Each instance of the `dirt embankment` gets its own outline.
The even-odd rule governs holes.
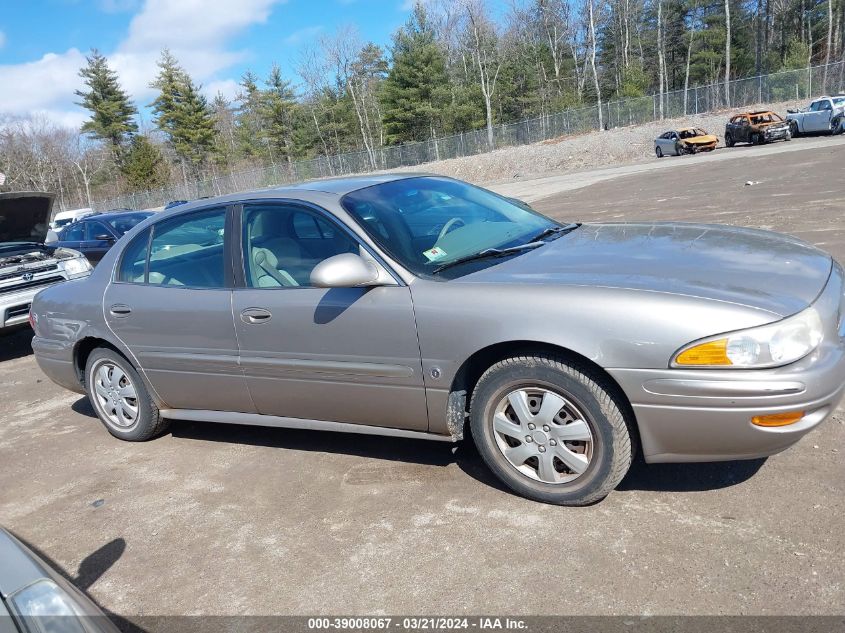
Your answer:
[[[489,153],[428,163],[405,169],[405,171],[424,171],[453,177],[477,183],[491,183],[613,165],[628,164],[654,157],[654,139],[668,130],[694,126],[718,136],[719,146],[723,145],[725,123],[732,114],[755,109],[771,109],[785,117],[787,107],[795,107],[793,102],[729,110],[655,122],[636,126],[624,127],[572,136],[561,137],[535,144],[504,148]]]

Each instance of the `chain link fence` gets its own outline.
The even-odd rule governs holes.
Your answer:
[[[421,142],[375,148],[371,154],[363,150],[218,175],[211,178],[173,185],[159,189],[127,194],[97,202],[94,206],[98,210],[121,208],[143,209],[159,207],[172,200],[187,200],[292,183],[312,179],[416,166],[435,161],[481,154],[492,150],[485,128]],[[845,75],[845,61],[830,64],[729,81],[730,98],[726,100],[725,82],[663,93],[663,118],[673,118],[710,112],[725,108],[740,108],[752,105],[793,100],[801,103],[821,94],[842,92]],[[589,132],[599,128],[599,107],[589,106],[493,127],[494,149],[535,143],[563,136]],[[603,126],[609,128],[649,123],[661,119],[660,95],[608,101],[601,106]]]

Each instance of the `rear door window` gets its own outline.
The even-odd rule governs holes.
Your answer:
[[[178,216],[154,225],[149,251],[147,283],[156,285],[185,286],[196,288],[222,288],[226,286],[225,272],[224,236],[226,212],[225,207]]]

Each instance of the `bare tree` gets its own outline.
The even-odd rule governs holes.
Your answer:
[[[725,103],[729,108],[731,103],[730,94],[730,80],[731,58],[731,27],[730,4],[730,0],[724,0],[726,37],[725,50],[725,73],[724,77],[725,99]]]
[[[381,136],[380,120],[372,115],[378,108],[373,72],[370,66],[378,61],[373,58],[375,46],[362,44],[356,29],[350,26],[340,27],[333,36],[323,37],[321,43],[339,83],[344,86],[352,102],[358,123],[362,142],[366,151],[370,165],[374,170],[378,166],[375,153],[375,136]]]
[[[495,148],[493,129],[493,114],[492,101],[495,94],[497,80],[502,66],[502,59],[498,34],[494,24],[488,15],[484,3],[479,0],[469,0],[465,6],[467,22],[467,40],[473,63],[477,71],[477,77],[485,104],[485,109],[488,144],[491,149]]]
[[[831,51],[833,43],[833,25],[834,21],[833,14],[833,0],[827,0],[827,9],[828,17],[827,21],[828,25],[827,30],[826,48],[825,57],[825,65],[823,77],[822,91],[827,93],[828,75],[828,65],[830,64],[831,56]]]
[[[659,100],[659,114],[660,120],[664,118],[665,67],[664,37],[663,30],[662,0],[657,0],[657,42],[658,70],[659,88],[658,92]]]
[[[592,71],[596,93],[598,113],[598,121],[600,131],[604,126],[601,93],[599,81],[597,73],[596,58],[596,50],[597,46],[596,41],[595,24],[593,0],[588,0],[589,11],[590,56]]]
[[[86,206],[93,207],[93,200],[91,194],[91,180],[106,166],[108,159],[108,149],[99,144],[93,143],[82,134],[77,134],[75,142],[71,147],[70,163],[76,168],[84,186]]]
[[[694,3],[690,13],[691,14],[688,38],[685,73],[684,88],[684,114],[688,114],[688,97],[691,61],[691,57],[694,39],[697,28],[698,13],[698,4]]]

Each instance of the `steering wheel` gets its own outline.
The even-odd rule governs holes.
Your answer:
[[[466,226],[466,222],[462,218],[458,217],[453,217],[446,222],[440,231],[438,235],[437,241],[440,241],[447,234],[458,224],[461,226]]]

